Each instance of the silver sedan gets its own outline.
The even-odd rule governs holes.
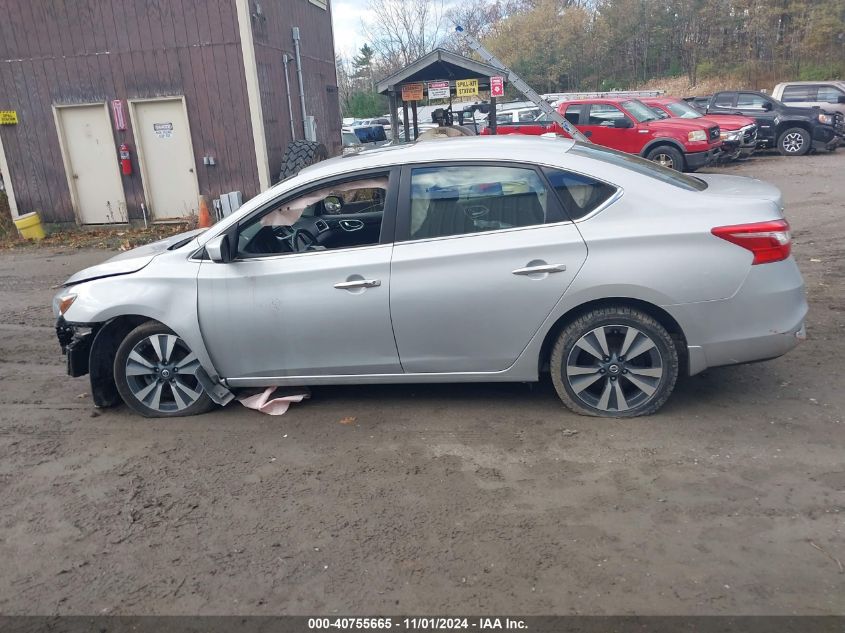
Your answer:
[[[800,271],[790,254],[791,238],[779,189],[758,180],[724,175],[685,176],[630,155],[566,140],[511,136],[462,138],[371,151],[319,163],[258,196],[217,225],[130,251],[72,276],[53,300],[57,329],[71,376],[90,375],[95,405],[110,406],[122,401],[146,417],[196,414],[231,400],[240,388],[372,383],[536,381],[547,371],[563,403],[575,412],[594,416],[631,417],[656,412],[670,396],[679,374],[694,375],[709,367],[775,358],[791,349],[804,335],[803,321],[807,310]]]

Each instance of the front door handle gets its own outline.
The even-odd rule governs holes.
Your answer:
[[[513,270],[511,274],[518,275],[529,275],[547,273],[554,273],[566,271],[566,266],[561,264],[547,264],[545,265],[530,266]]]
[[[346,290],[360,288],[366,288],[377,287],[381,285],[381,281],[377,279],[367,280],[369,279],[360,279],[345,282],[341,282],[334,284],[334,288]]]

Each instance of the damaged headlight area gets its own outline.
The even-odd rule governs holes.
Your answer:
[[[53,300],[53,309],[54,315],[58,318],[63,316],[71,306],[77,298],[77,294],[73,293],[63,294],[56,295]]]

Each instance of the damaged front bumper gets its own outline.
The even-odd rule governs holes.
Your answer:
[[[63,317],[59,317],[56,324],[56,332],[62,351],[66,358],[67,374],[72,377],[80,377],[89,374],[89,365],[90,353],[96,330],[89,326],[83,327],[67,323]]]

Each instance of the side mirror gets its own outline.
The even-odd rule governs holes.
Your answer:
[[[206,243],[205,248],[210,260],[216,263],[227,263],[232,260],[232,256],[229,239],[227,234],[223,234],[214,237]]]
[[[625,117],[614,120],[614,128],[630,128],[634,127],[633,122],[626,117]]]
[[[764,102],[762,109],[765,111],[771,111],[773,107],[771,103],[769,102]]]
[[[323,201],[324,208],[327,214],[336,214],[340,213],[343,206],[343,200],[338,196],[327,196]]]

